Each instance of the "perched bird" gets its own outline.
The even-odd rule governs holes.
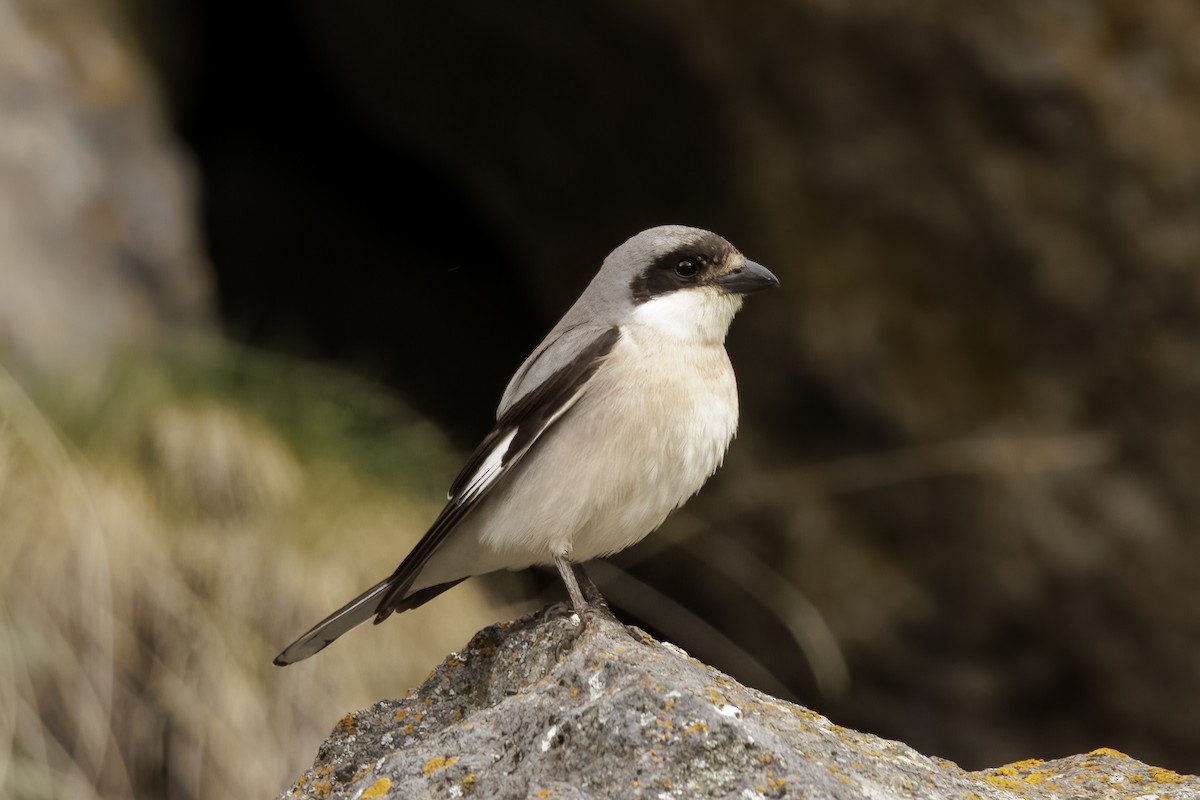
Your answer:
[[[660,226],[635,235],[611,253],[579,299],[515,373],[500,402],[497,422],[450,487],[448,504],[394,573],[313,627],[274,659],[281,666],[309,657],[361,622],[417,607],[472,575],[554,562],[566,584],[576,611],[582,614],[588,605],[574,575],[582,562],[622,550],[643,539],[698,490],[720,465],[738,426],[738,399],[734,373],[723,344],[727,331],[746,294],[779,285],[774,275],[712,232],[683,226]]]

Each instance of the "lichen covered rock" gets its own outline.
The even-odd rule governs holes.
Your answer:
[[[950,762],[921,754],[903,744],[837,726],[819,714],[748,688],[674,647],[597,614],[580,630],[561,605],[542,612],[480,631],[462,653],[452,654],[422,686],[400,700],[387,700],[343,718],[321,748],[315,763],[283,798],[454,797],[520,798],[661,797],[979,798],[1134,797],[1151,793],[1162,800],[1197,796],[1200,780],[1146,765],[1112,750],[1048,762],[1028,761],[973,774]]]

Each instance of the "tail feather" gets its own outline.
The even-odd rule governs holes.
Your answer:
[[[282,651],[274,660],[274,665],[283,666],[308,658],[323,649],[343,634],[374,616],[381,597],[389,590],[390,578],[378,583],[321,621]]]
[[[323,649],[342,635],[376,615],[382,599],[390,590],[393,578],[389,577],[369,589],[321,621],[282,651],[274,660],[274,665],[285,666],[310,657]],[[420,589],[397,603],[388,613],[409,610],[421,605],[464,580],[464,578]]]

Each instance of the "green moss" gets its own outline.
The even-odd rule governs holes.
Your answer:
[[[406,487],[431,497],[440,497],[457,468],[461,455],[452,453],[443,435],[395,394],[367,380],[332,368],[250,349],[218,338],[153,352],[127,352],[115,361],[102,383],[85,396],[69,395],[46,383],[27,384],[41,411],[59,427],[69,442],[89,455],[135,451],[157,411],[172,405],[214,404],[232,408],[268,426],[305,466],[331,462],[353,470],[357,477],[391,487]]]

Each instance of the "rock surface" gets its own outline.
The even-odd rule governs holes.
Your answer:
[[[422,686],[400,700],[387,700],[341,719],[312,766],[282,798],[420,798],[473,796],[491,798],[685,797],[954,798],[1195,798],[1200,791],[1200,778],[1152,767],[1108,748],[1052,761],[1032,760],[972,773],[949,761],[921,754],[903,744],[838,726],[816,713],[741,685],[669,644],[661,643],[606,616],[597,615],[580,631],[561,604],[513,622],[485,628],[460,653],[451,655]]]

